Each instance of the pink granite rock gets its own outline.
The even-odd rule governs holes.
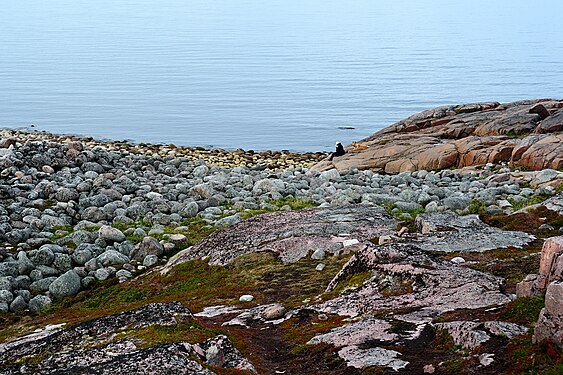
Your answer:
[[[560,347],[563,348],[563,281],[554,281],[548,285],[545,299],[546,303],[545,308],[541,311],[540,316],[536,325],[533,340],[536,342],[540,342],[546,340],[552,341]]]
[[[394,124],[346,148],[347,153],[330,161],[325,159],[313,168],[320,171],[332,169],[345,170],[353,167],[376,170],[391,174],[419,170],[433,170],[505,162],[535,170],[547,168],[560,169],[563,165],[563,135],[555,133],[563,129],[563,101],[543,99],[501,104],[495,102],[445,106],[420,112]]]
[[[539,273],[546,276],[550,275],[551,271],[555,264],[557,259],[563,252],[563,236],[558,236],[546,239],[542,248],[542,252],[540,262],[540,266]]]

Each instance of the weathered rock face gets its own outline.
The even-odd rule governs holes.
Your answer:
[[[534,237],[523,232],[507,231],[501,230],[487,225],[481,221],[477,215],[473,215],[459,216],[451,212],[422,214],[417,217],[415,222],[419,230],[423,235],[417,244],[421,249],[429,251],[460,252],[480,252],[494,249],[510,247],[520,247],[533,241]]]
[[[188,260],[209,257],[210,263],[224,265],[229,263],[239,256],[254,252],[265,251],[271,251],[278,254],[283,262],[294,262],[318,249],[323,249],[326,253],[337,254],[344,250],[344,241],[351,239],[368,240],[383,235],[394,233],[397,221],[382,208],[375,206],[356,205],[338,208],[321,208],[300,211],[261,215],[250,219],[213,234],[196,245],[179,253],[171,259],[165,268],[165,272],[170,269],[176,264]]]
[[[508,162],[513,165],[536,170],[547,168],[560,169],[563,165],[563,135],[553,133],[563,129],[563,101],[542,99],[515,102],[507,104],[494,103],[480,103],[439,107],[416,114],[386,128],[359,142],[363,147],[348,146],[346,155],[321,162],[313,168],[317,170],[327,170],[333,168],[340,170],[346,170],[352,167],[377,170],[392,174],[408,171],[454,168],[490,163]]]
[[[424,253],[420,248],[408,243],[377,246],[366,243],[364,249],[356,253],[330,283],[328,288],[328,292],[349,276],[362,272],[370,272],[373,277],[357,289],[316,306],[314,308],[326,313],[355,316],[364,314],[372,310],[375,305],[379,309],[407,307],[417,310],[403,318],[407,321],[418,322],[427,322],[437,315],[447,311],[464,308],[478,308],[486,306],[503,304],[510,301],[509,297],[503,293],[503,279],[448,262],[436,259]]]
[[[222,335],[212,338],[200,344],[192,344],[185,342],[175,342],[143,348],[139,340],[131,339],[111,340],[117,333],[154,325],[173,326],[192,318],[191,312],[176,302],[165,304],[150,304],[138,309],[89,321],[69,328],[61,329],[63,325],[46,327],[46,329],[4,344],[0,344],[0,368],[3,374],[44,374],[61,373],[84,374],[136,374],[140,373],[161,374],[214,374],[197,361],[202,361],[216,367],[233,368],[254,371],[252,364]],[[17,361],[23,358],[39,358],[38,363],[31,365],[18,365]]]
[[[552,341],[562,348],[563,348],[563,281],[554,281],[548,285],[545,297],[546,305],[542,310],[535,328],[534,335],[534,342],[540,342],[546,340]]]
[[[522,297],[540,295],[545,291],[545,306],[542,310],[535,328],[534,335],[534,342],[538,342],[546,340],[550,340],[563,348],[563,236],[548,238],[544,243],[541,254],[539,274],[528,275],[524,280],[517,285],[517,293],[518,297]]]
[[[563,235],[546,239],[543,245],[541,254],[540,263],[539,274],[535,274],[527,275],[524,280],[517,284],[517,297],[527,297],[542,294],[546,289],[550,282],[563,280]]]

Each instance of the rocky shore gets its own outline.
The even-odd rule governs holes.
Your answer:
[[[423,111],[396,123],[346,148],[347,154],[332,161],[326,160],[314,167],[318,170],[325,170],[333,168],[344,170],[354,167],[394,174],[407,171],[459,168],[490,163],[504,163],[523,170],[540,170],[546,168],[559,169],[563,168],[563,101],[551,99],[536,99],[503,104],[496,102],[477,103],[445,106]]]
[[[563,172],[558,171],[563,152],[551,137],[560,137],[556,124],[563,102],[551,100],[441,108],[415,115],[361,142],[366,148],[351,145],[346,155],[327,162],[322,154],[210,150],[131,144],[38,133],[3,130],[0,148],[0,309],[5,342],[0,348],[1,368],[8,373],[33,373],[42,369],[80,373],[106,373],[120,362],[123,373],[138,373],[141,355],[163,362],[166,353],[173,353],[178,368],[170,362],[160,369],[142,361],[156,373],[182,373],[182,366],[198,373],[212,373],[223,367],[269,374],[287,360],[289,373],[315,373],[319,370],[348,374],[374,367],[409,373],[456,373],[440,363],[452,361],[437,342],[451,339],[464,350],[455,360],[490,373],[507,369],[507,345],[528,332],[527,321],[503,320],[500,312],[511,310],[517,285],[527,273],[539,273],[538,240],[563,233]],[[149,302],[163,314],[183,315],[172,322],[127,323],[129,330],[120,329],[123,310],[141,309]],[[10,325],[23,332],[42,323],[69,323],[18,342]],[[557,302],[550,302],[543,316],[544,340],[555,330],[547,319],[560,313]],[[455,162],[421,162],[424,154],[441,159],[454,141]],[[139,334],[154,326],[166,339],[157,342]],[[460,141],[480,144],[461,156]],[[418,357],[420,346],[434,345],[427,359]],[[99,335],[112,337],[88,347]],[[279,346],[279,357],[271,357],[272,345]],[[109,313],[98,331],[83,327],[95,326]],[[489,351],[490,356],[473,355],[476,349]],[[337,347],[337,352],[305,348]],[[271,330],[271,344],[260,330]],[[482,319],[476,325],[470,316],[475,313]],[[453,128],[460,129],[456,136],[446,137]],[[31,314],[33,324],[21,319]],[[542,294],[529,292],[526,299]]]

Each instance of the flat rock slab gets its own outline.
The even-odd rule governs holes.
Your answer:
[[[487,274],[449,262],[434,258],[415,245],[394,243],[382,246],[367,244],[365,248],[355,254],[329,284],[328,292],[352,275],[362,272],[371,272],[372,278],[358,288],[335,298],[311,307],[322,312],[353,316],[361,315],[377,309],[401,309],[407,308],[416,310],[400,319],[418,323],[431,321],[433,317],[445,312],[464,308],[471,309],[508,303],[511,299],[503,291],[504,279]]]
[[[166,272],[174,266],[185,261],[208,257],[211,264],[224,265],[231,263],[236,258],[253,252],[270,251],[279,255],[283,262],[288,263],[295,262],[318,249],[322,249],[326,253],[337,255],[343,248],[343,242],[353,239],[360,241],[366,241],[382,235],[389,235],[395,232],[397,220],[386,212],[383,208],[376,206],[353,205],[339,208],[319,208],[306,210],[259,215],[214,233],[196,245],[179,253],[170,260],[162,272]]]
[[[513,231],[507,231],[492,227],[481,221],[477,215],[473,215],[459,216],[451,212],[441,212],[418,215],[415,222],[418,229],[423,235],[415,244],[421,249],[427,251],[452,252],[481,252],[495,249],[513,247],[521,247],[532,242],[536,237],[523,232]]]
[[[474,349],[491,339],[491,335],[503,336],[510,339],[516,336],[526,334],[529,328],[516,324],[507,322],[495,321],[480,322],[468,321],[453,321],[455,322],[439,323],[435,325],[436,329],[446,330],[452,337],[456,345],[460,345],[467,349]]]

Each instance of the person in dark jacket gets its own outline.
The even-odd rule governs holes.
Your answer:
[[[332,161],[334,157],[342,156],[346,154],[346,152],[340,142],[337,142],[336,144],[336,148],[335,152],[331,153],[329,160]]]

